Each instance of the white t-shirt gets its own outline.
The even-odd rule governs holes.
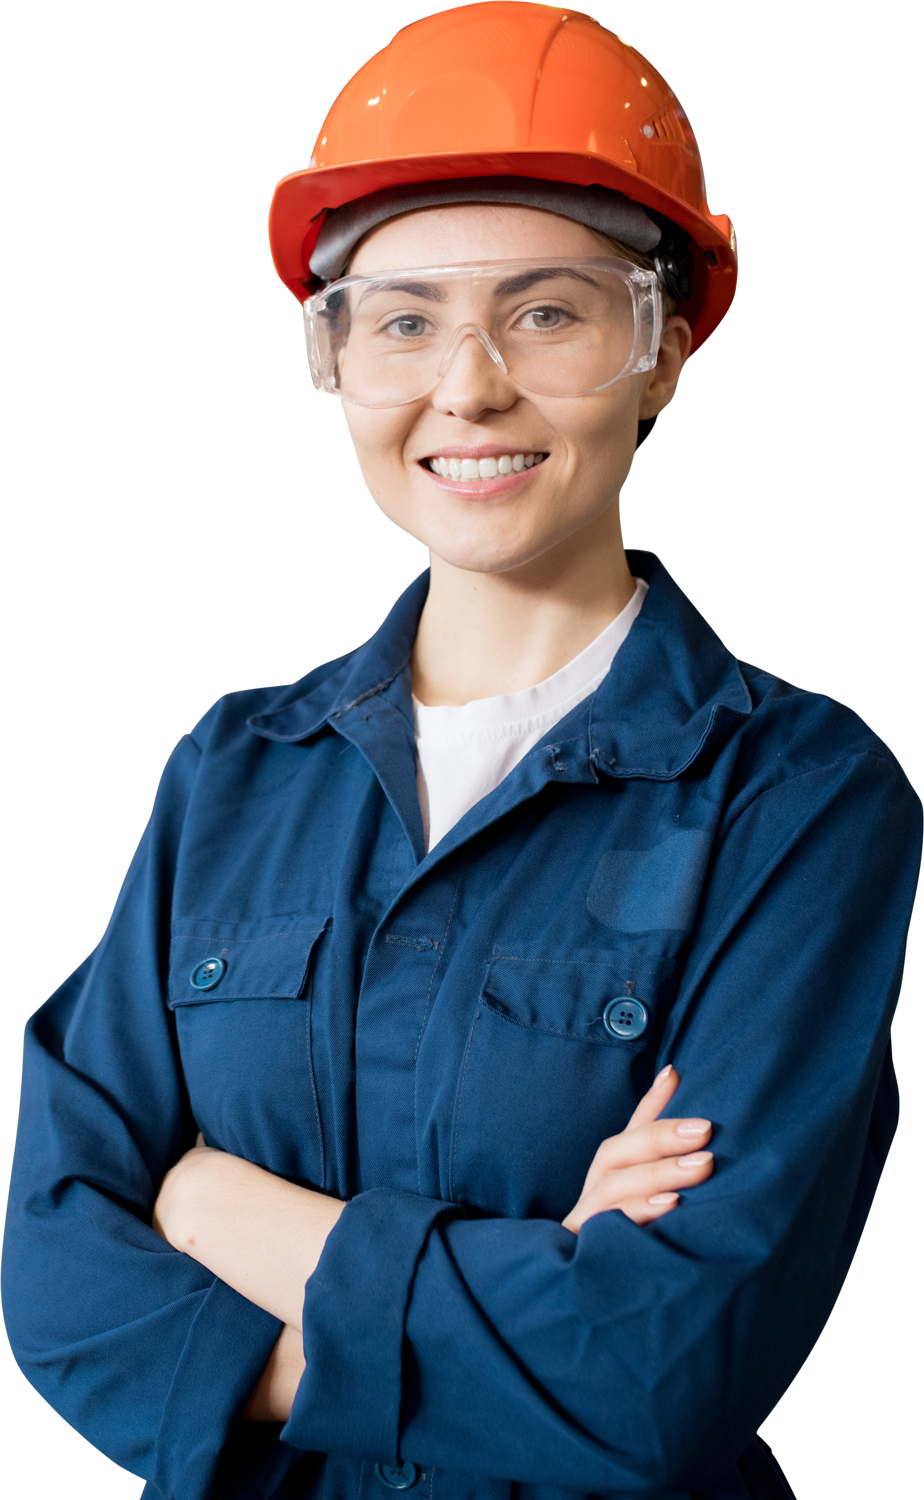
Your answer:
[[[579,655],[541,683],[514,693],[475,700],[463,705],[429,707],[413,699],[415,736],[418,756],[417,783],[428,851],[436,844],[470,808],[497,787],[510,771],[553,726],[601,684],[641,608],[648,586],[644,580],[636,580],[636,590],[626,607]]]

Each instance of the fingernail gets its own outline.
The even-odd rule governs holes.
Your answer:
[[[664,1192],[649,1196],[648,1203],[653,1206],[661,1206],[676,1202],[679,1198],[679,1194],[675,1192]]]
[[[691,1118],[678,1122],[676,1129],[676,1133],[681,1136],[696,1136],[705,1133],[711,1124],[708,1120],[696,1118]]]
[[[699,1151],[682,1156],[678,1158],[678,1165],[685,1167],[696,1167],[704,1164],[712,1159],[713,1153],[706,1151]]]
[[[672,1071],[672,1065],[669,1064],[663,1068],[656,1077],[655,1082],[659,1082],[665,1079]]]

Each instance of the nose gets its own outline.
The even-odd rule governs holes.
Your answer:
[[[506,410],[516,402],[518,393],[507,372],[501,355],[485,330],[475,323],[459,327],[453,334],[440,365],[438,384],[432,395],[432,403],[438,411],[472,422],[487,410]]]

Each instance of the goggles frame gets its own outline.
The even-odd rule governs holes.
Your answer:
[[[476,337],[490,357],[515,386],[530,394],[539,394],[510,373],[489,332],[481,324],[461,323],[447,337],[435,378],[425,390],[400,402],[363,402],[337,388],[336,360],[324,357],[318,328],[330,298],[351,288],[390,283],[398,279],[481,277],[496,272],[510,276],[513,271],[564,268],[600,270],[619,278],[629,290],[634,322],[634,336],[631,350],[621,369],[602,384],[555,399],[576,399],[605,390],[622,378],[652,369],[656,363],[664,319],[664,293],[657,271],[645,269],[620,257],[603,255],[594,257],[539,257],[408,267],[367,275],[351,275],[335,280],[306,299],[302,306],[306,347],[313,384],[317,390],[366,409],[392,409],[422,400],[439,386],[462,339],[467,335]]]

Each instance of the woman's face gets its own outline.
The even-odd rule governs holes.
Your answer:
[[[375,410],[344,403],[346,417],[365,481],[382,512],[447,564],[476,573],[502,573],[529,563],[567,542],[596,546],[602,528],[618,518],[617,500],[635,451],[639,418],[656,414],[671,398],[690,340],[688,324],[678,318],[668,321],[655,370],[622,379],[599,393],[575,397],[542,397],[519,390],[474,337],[464,338],[436,390],[410,405]],[[392,270],[461,262],[598,256],[609,251],[600,237],[581,225],[549,212],[511,205],[460,205],[415,211],[381,225],[363,243],[350,264],[350,274],[376,274]],[[541,460],[500,482],[458,483],[431,470],[431,459],[514,459],[516,455]],[[481,319],[460,316],[459,323]]]

